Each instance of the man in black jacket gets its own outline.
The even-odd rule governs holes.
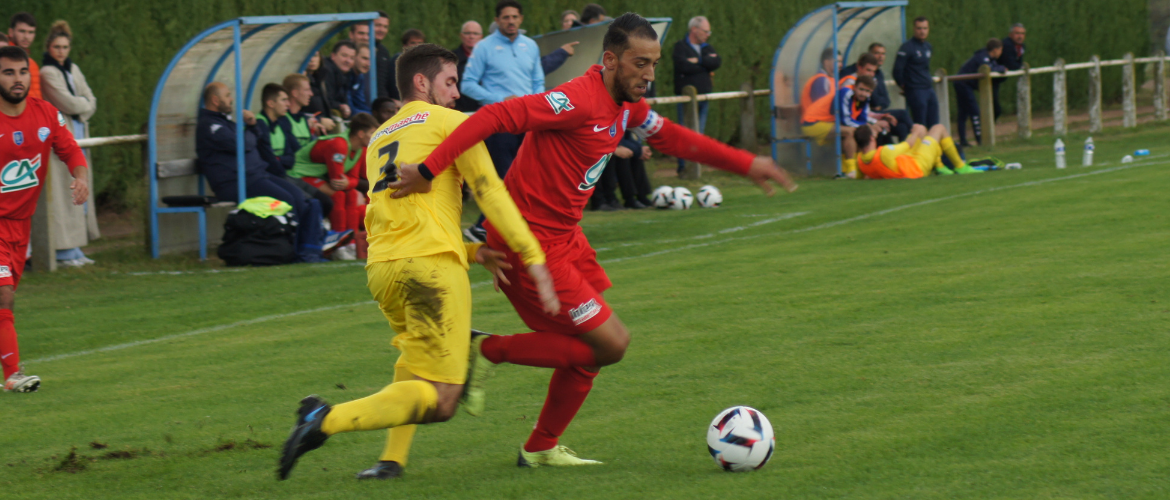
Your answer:
[[[937,96],[933,88],[933,82],[930,70],[930,62],[932,54],[932,46],[926,39],[929,33],[929,21],[925,16],[914,19],[914,36],[902,45],[897,55],[893,72],[893,77],[903,93],[914,123],[923,125],[928,129],[939,123],[939,106]]]
[[[956,130],[961,147],[969,146],[966,136],[966,122],[970,118],[976,142],[982,145],[981,120],[979,102],[975,94],[978,90],[979,80],[963,80],[954,82],[958,113],[958,122]],[[992,38],[988,40],[984,48],[976,51],[970,59],[961,66],[957,74],[961,75],[978,73],[981,66],[988,65],[992,72],[1003,73],[1006,69],[997,62],[997,58],[1001,55],[1002,47],[1000,40]]]
[[[218,198],[225,201],[238,201],[237,123],[227,117],[234,109],[233,92],[221,82],[213,82],[204,89],[204,108],[199,110],[196,133],[197,166]],[[258,145],[255,115],[244,109],[242,118],[246,126],[244,133],[244,160],[246,197],[268,196],[288,203],[296,215],[298,223],[297,254],[303,262],[322,262],[323,243],[320,206],[316,200],[308,199],[300,190],[284,179],[274,175],[268,170],[280,162],[276,157],[264,158]],[[327,250],[337,245],[335,240]]]
[[[390,78],[393,69],[391,61],[391,54],[382,42],[388,33],[390,21],[387,12],[378,10],[379,18],[374,21],[375,50],[376,50],[375,58],[377,74],[378,96],[380,97],[388,95],[389,87],[397,85]]]
[[[711,93],[713,89],[712,75],[721,66],[721,60],[711,45],[707,43],[711,33],[710,22],[703,16],[696,16],[688,22],[689,31],[686,37],[674,45],[673,55],[675,95],[681,95],[684,86],[694,86],[699,94]],[[704,131],[708,115],[708,101],[700,101],[698,105],[699,121],[699,133]],[[685,105],[680,103],[678,107],[679,111],[679,123],[684,123]],[[680,174],[685,166],[685,160],[678,159],[678,167]]]
[[[464,71],[466,67],[468,59],[471,55],[474,47],[483,37],[483,30],[481,25],[477,21],[469,20],[464,23],[461,28],[460,37],[461,42],[460,46],[452,50],[456,55],[458,59],[457,70],[459,81],[462,81]],[[467,112],[479,110],[480,104],[476,100],[468,96],[461,94],[455,105],[455,109],[460,111]]]
[[[1015,23],[1011,29],[1010,36],[1003,38],[1001,42],[1003,49],[998,59],[998,63],[1003,66],[1008,70],[1013,71],[1022,69],[1024,63],[1026,30],[1022,23]],[[1001,106],[999,100],[999,88],[1005,79],[993,79],[994,101],[994,115],[997,119],[1001,114]]]
[[[340,111],[342,118],[349,118],[351,111],[349,104],[348,92],[350,87],[350,77],[349,73],[353,68],[357,53],[355,45],[350,40],[343,40],[336,43],[329,58],[323,59],[321,65],[316,74],[317,78],[324,86],[325,97]]]

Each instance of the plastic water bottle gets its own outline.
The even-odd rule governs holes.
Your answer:
[[[1062,169],[1066,168],[1065,145],[1062,140],[1058,138],[1056,141],[1054,148],[1055,150],[1055,160],[1057,169]]]
[[[1135,151],[1134,156],[1149,156],[1151,152],[1147,149],[1139,149]]]
[[[1093,164],[1094,143],[1091,136],[1085,140],[1084,147],[1082,166],[1085,167],[1091,167]]]

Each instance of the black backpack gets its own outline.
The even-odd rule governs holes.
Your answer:
[[[297,225],[292,212],[282,216],[275,215],[263,218],[245,210],[237,210],[231,212],[225,222],[225,230],[222,243],[217,250],[217,255],[229,266],[265,266],[292,263],[297,260],[295,241]]]

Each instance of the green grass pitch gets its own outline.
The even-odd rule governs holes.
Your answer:
[[[336,403],[367,395],[389,383],[396,352],[389,346],[390,330],[370,299],[361,265],[334,264],[206,272],[211,266],[176,259],[128,265],[108,256],[108,265],[27,277],[17,293],[17,326],[28,371],[44,378],[41,393],[0,395],[0,488],[5,498],[50,499],[595,498],[1160,499],[1170,497],[1170,283],[1167,254],[1170,240],[1170,152],[1164,146],[1168,127],[1145,127],[1137,131],[1098,136],[1097,167],[1054,170],[1048,140],[1000,148],[999,157],[1024,163],[1024,170],[899,182],[805,180],[797,193],[767,198],[745,180],[713,174],[727,198],[723,208],[588,214],[582,224],[615,284],[606,296],[634,335],[626,360],[603,370],[590,397],[561,442],[606,465],[569,470],[518,470],[515,456],[539,412],[550,370],[502,365],[491,383],[487,415],[420,428],[405,478],[390,482],[357,482],[351,475],[376,461],[385,432],[342,434],[303,458],[289,481],[276,482],[273,471],[299,398],[314,392]],[[724,473],[707,456],[704,439],[708,420],[725,407],[743,404],[765,411],[775,427],[778,447],[770,465],[751,474]],[[488,274],[475,268],[474,326],[497,334],[526,331],[505,298],[482,285]],[[1155,155],[1124,166],[1117,160],[1140,147]]]

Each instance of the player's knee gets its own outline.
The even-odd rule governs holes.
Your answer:
[[[946,134],[946,127],[940,124],[935,124],[937,125],[932,126],[930,130],[930,134],[935,135],[935,134],[942,135]]]
[[[12,310],[14,306],[15,298],[14,288],[11,286],[0,286],[0,309]]]
[[[926,134],[927,130],[924,125],[918,124],[914,124],[911,129],[911,134]]]
[[[458,407],[458,397],[446,397],[439,400],[435,410],[428,421],[428,423],[432,423],[445,422],[451,419],[456,414]]]
[[[628,331],[622,324],[618,323],[611,334],[606,337],[595,349],[595,360],[599,366],[611,365],[619,362],[623,359],[630,341],[630,336]]]

